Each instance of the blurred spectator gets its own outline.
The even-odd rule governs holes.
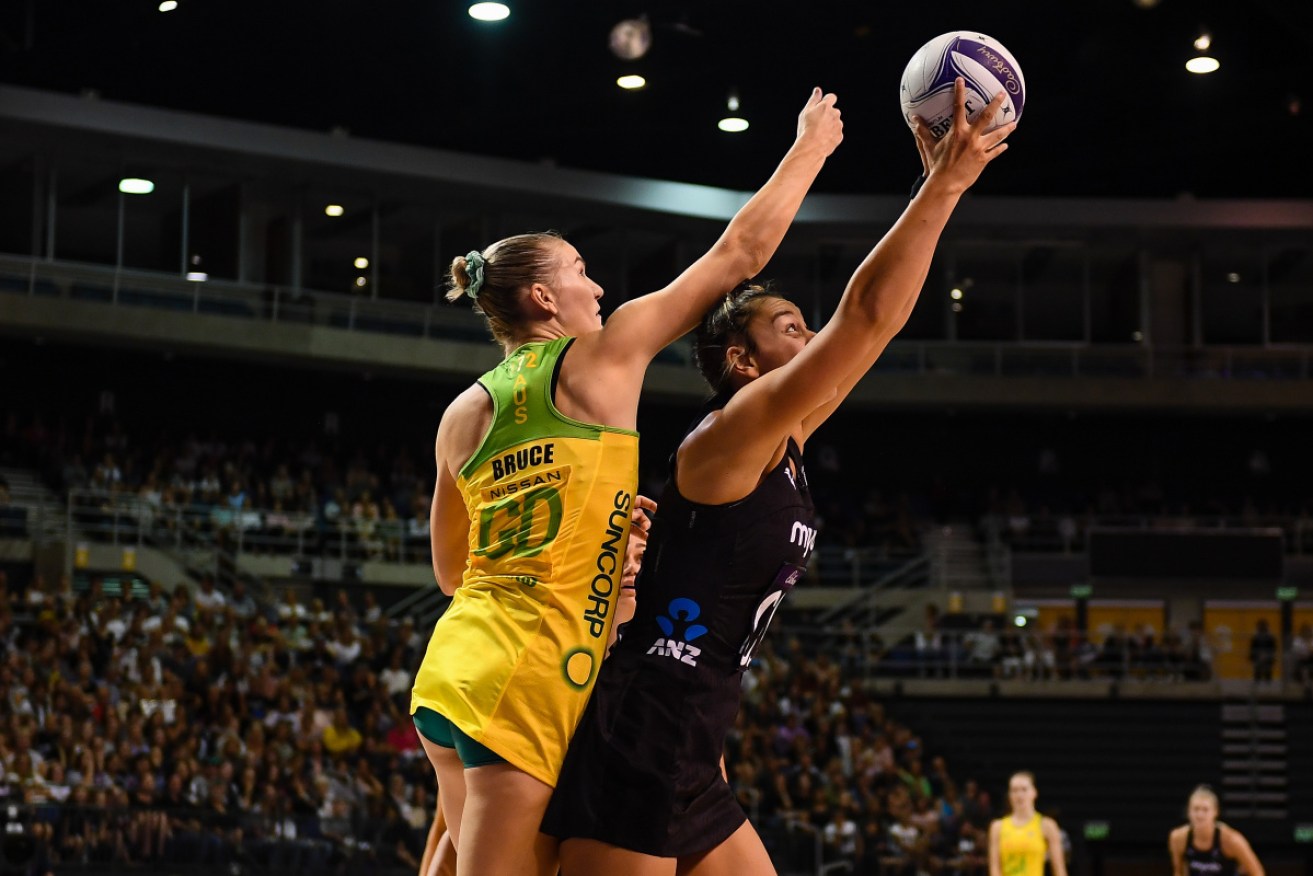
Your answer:
[[[363,739],[359,731],[350,725],[347,712],[343,706],[334,710],[332,724],[323,731],[323,741],[324,747],[330,754],[335,755],[353,753],[362,745]]]
[[[1292,639],[1290,649],[1290,677],[1307,685],[1313,678],[1313,624],[1305,623],[1300,626],[1298,633]]]
[[[964,640],[968,662],[972,665],[978,667],[993,667],[998,659],[1000,653],[1001,641],[995,629],[993,621],[988,619],[983,622],[980,629],[967,634]]]
[[[1272,682],[1278,647],[1277,640],[1270,631],[1267,621],[1263,619],[1259,619],[1256,624],[1256,628],[1250,642],[1249,657],[1252,665],[1254,681]]]
[[[203,575],[200,580],[199,587],[193,598],[196,608],[211,612],[224,607],[227,601],[223,593],[216,589],[213,577],[209,575]]]

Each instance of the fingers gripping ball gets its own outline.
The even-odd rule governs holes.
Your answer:
[[[990,37],[976,32],[958,31],[940,35],[922,46],[910,60],[903,74],[900,87],[903,115],[909,126],[913,125],[913,116],[920,116],[925,120],[935,138],[941,138],[949,129],[953,119],[954,83],[959,76],[965,79],[967,119],[972,121],[1000,90],[1008,95],[989,130],[1020,119],[1025,104],[1025,81],[1021,69],[1014,58],[1002,44]]]

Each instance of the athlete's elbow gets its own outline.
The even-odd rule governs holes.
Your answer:
[[[760,236],[744,229],[729,228],[721,241],[721,250],[728,262],[734,266],[733,274],[743,279],[751,278],[764,270],[769,260],[772,250]]]

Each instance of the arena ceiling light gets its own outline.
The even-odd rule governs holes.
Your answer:
[[[119,191],[126,194],[136,194],[143,195],[152,193],[155,187],[153,181],[146,179],[129,177],[127,178],[122,178],[119,183]]]
[[[208,275],[206,272],[198,271],[190,271],[185,274],[186,280],[196,282],[203,282],[208,280]]]
[[[617,78],[616,82],[619,87],[626,90],[636,90],[644,88],[647,83],[643,76],[636,74],[623,75]]]
[[[178,6],[178,0],[163,0],[158,7],[158,11],[163,13],[175,10]]]
[[[355,258],[353,265],[357,268],[362,270],[369,267],[369,259],[363,256]]]
[[[1211,34],[1203,28],[1193,42],[1193,47],[1199,54],[1186,62],[1186,69],[1190,72],[1196,74],[1207,74],[1219,70],[1220,64],[1217,59],[1205,54],[1211,47],[1212,43]]]
[[[344,214],[344,209],[341,205],[335,204],[330,204],[325,206],[324,211],[327,216],[335,218],[340,217]]]
[[[469,6],[468,15],[477,20],[487,22],[493,22],[505,20],[510,14],[510,9],[506,4],[497,2],[479,2]]]
[[[748,129],[749,125],[747,120],[737,115],[741,104],[736,91],[731,91],[727,99],[727,107],[729,114],[718,122],[719,130],[730,133],[738,133]]]

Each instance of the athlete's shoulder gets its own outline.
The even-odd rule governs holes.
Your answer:
[[[442,416],[438,431],[438,441],[443,441],[447,436],[456,437],[471,431],[481,433],[485,430],[493,412],[493,401],[483,384],[475,383],[460,393],[448,406]]]
[[[1230,849],[1238,849],[1247,845],[1247,841],[1241,832],[1225,823],[1218,821],[1217,826],[1223,851],[1229,857],[1233,857],[1230,853]]]
[[[455,463],[452,468],[457,469],[476,449],[487,432],[493,416],[493,401],[483,386],[476,383],[459,394],[448,406],[441,418],[435,440],[436,455]]]
[[[1169,845],[1183,848],[1187,838],[1190,829],[1188,823],[1173,829],[1169,834]]]

